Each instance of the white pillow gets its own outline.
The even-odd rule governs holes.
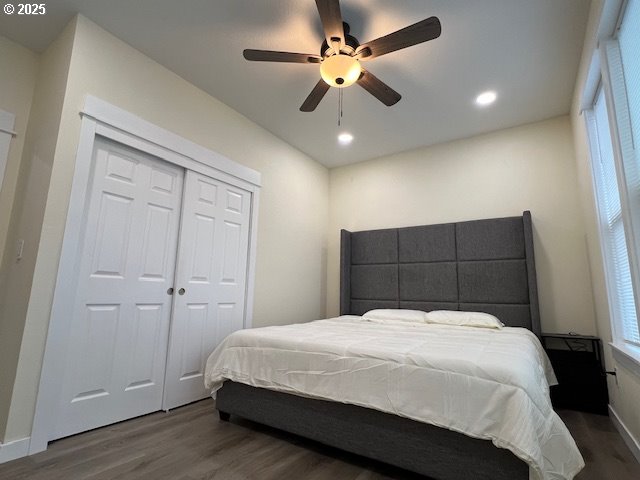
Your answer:
[[[396,309],[376,309],[366,312],[362,317],[363,319],[371,321],[378,321],[382,320],[399,321],[419,323],[426,323],[425,312],[416,310]]]
[[[431,323],[451,325],[479,327],[484,328],[488,328],[501,329],[505,325],[496,317],[487,313],[477,312],[456,311],[439,310],[426,313],[425,317],[427,323]]]

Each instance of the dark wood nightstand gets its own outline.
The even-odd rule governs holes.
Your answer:
[[[555,408],[564,408],[600,414],[608,415],[608,396],[606,376],[602,358],[602,348],[600,338],[592,336],[569,334],[558,334],[542,333],[542,344],[550,359],[560,385],[551,387],[551,399]]]

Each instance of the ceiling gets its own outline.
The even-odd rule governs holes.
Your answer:
[[[399,103],[388,108],[357,85],[345,88],[342,127],[338,127],[338,89],[331,89],[314,113],[300,113],[299,107],[320,77],[318,65],[248,62],[241,57],[243,48],[267,49],[318,54],[323,35],[314,0],[70,0],[48,1],[46,16],[0,15],[0,33],[34,50],[42,52],[78,12],[321,163],[332,167],[558,116],[569,111],[585,31],[590,0],[477,0],[473,1],[431,0],[342,0],[342,18],[351,25],[351,33],[363,43],[434,15],[442,22],[442,34],[438,39],[368,61],[365,67],[403,96]],[[489,89],[497,91],[498,99],[491,107],[479,108],[473,103],[477,94]],[[354,135],[354,142],[348,147],[339,146],[336,135],[345,130]]]

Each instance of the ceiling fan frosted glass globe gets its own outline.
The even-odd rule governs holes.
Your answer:
[[[361,68],[358,60],[348,55],[340,54],[325,58],[320,66],[320,72],[323,79],[327,84],[333,87],[342,88],[347,87],[353,84],[359,79],[361,72]]]

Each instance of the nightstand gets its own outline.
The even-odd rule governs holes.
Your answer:
[[[542,344],[552,363],[559,385],[551,387],[551,399],[555,408],[563,408],[608,415],[608,396],[606,376],[602,358],[602,348],[600,338],[591,336],[568,334],[552,334],[542,333]]]

